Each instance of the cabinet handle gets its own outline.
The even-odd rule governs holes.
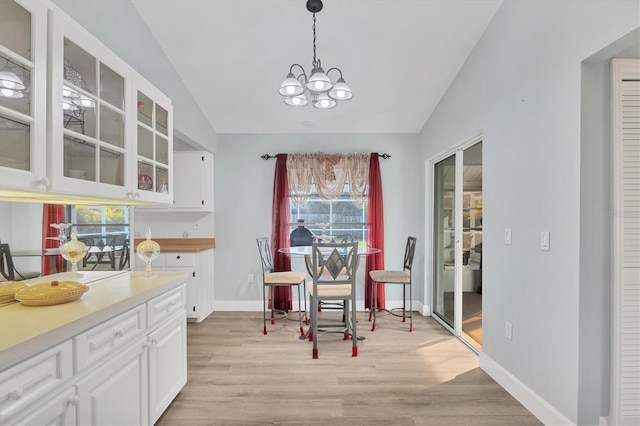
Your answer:
[[[125,336],[124,335],[124,331],[123,330],[120,330],[116,331],[114,338],[121,337]]]
[[[176,258],[179,259],[182,257],[179,255],[177,255]]]
[[[68,404],[74,406],[76,406],[77,405],[79,401],[79,396],[77,395],[73,395],[75,396],[70,397],[68,401]]]
[[[170,311],[171,309],[175,304],[175,303],[176,302],[172,301],[168,303],[167,307],[167,311]]]
[[[21,388],[17,388],[10,392],[8,396],[13,399],[16,400],[20,399],[23,395],[24,394],[24,390]]]

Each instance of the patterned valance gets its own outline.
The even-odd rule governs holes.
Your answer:
[[[349,182],[350,195],[355,205],[361,205],[365,200],[368,192],[370,153],[347,153],[339,154],[308,153],[304,154],[287,154],[287,170],[289,191],[290,197],[296,205],[300,205],[306,201],[310,193],[312,182],[315,183],[320,198],[326,200],[334,200],[338,198],[343,190],[345,182]]]

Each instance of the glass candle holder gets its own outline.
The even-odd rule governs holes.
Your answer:
[[[61,244],[60,249],[60,253],[63,258],[68,261],[72,263],[72,268],[71,273],[73,277],[82,277],[82,274],[79,274],[77,270],[77,263],[84,258],[87,252],[87,246],[82,242],[77,240],[77,234],[75,226],[71,231],[71,238],[68,242]]]
[[[160,245],[156,242],[151,239],[151,232],[148,228],[146,236],[146,240],[142,241],[136,248],[136,252],[139,258],[146,263],[145,272],[145,277],[149,278],[154,276],[152,272],[151,262],[157,258],[160,253]]]

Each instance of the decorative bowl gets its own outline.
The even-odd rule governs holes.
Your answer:
[[[17,292],[14,296],[15,299],[28,306],[46,306],[67,303],[79,299],[83,294],[89,290],[89,286],[73,281],[52,281],[38,284],[31,286]]]

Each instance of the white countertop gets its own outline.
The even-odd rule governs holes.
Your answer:
[[[76,280],[88,284],[90,288],[79,300],[59,305],[31,307],[16,303],[0,308],[0,371],[26,358],[63,341],[102,322],[183,284],[188,278],[187,271],[154,271],[154,278],[146,278],[143,271],[121,272],[83,272],[83,278]],[[61,273],[24,281],[30,285],[45,281],[69,279],[69,274]]]

